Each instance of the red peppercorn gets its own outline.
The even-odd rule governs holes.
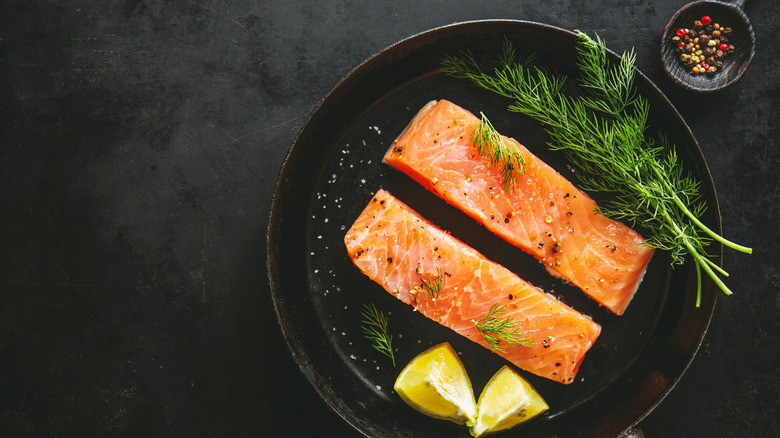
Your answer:
[[[705,70],[709,68],[709,64],[705,63],[703,63],[702,62],[701,67],[705,69]]]
[[[685,45],[685,43],[681,41],[678,44],[679,47],[684,47]]]
[[[723,51],[727,50],[728,49],[728,45],[724,43],[722,44],[720,44],[719,49]]]
[[[681,28],[676,31],[676,35],[679,37],[683,37],[687,34],[687,30],[683,28]]]
[[[700,21],[701,21],[704,26],[705,24],[705,26],[710,24],[712,20],[711,21],[711,17],[707,16],[703,16]]]

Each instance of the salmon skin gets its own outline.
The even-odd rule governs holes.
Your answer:
[[[349,257],[362,272],[400,300],[412,306],[420,313],[500,355],[520,368],[540,376],[566,384],[572,382],[586,353],[600,334],[601,326],[548,294],[532,286],[504,267],[487,259],[481,254],[431,223],[386,191],[379,190],[344,236]],[[525,341],[534,345],[513,347],[502,344],[504,352],[493,349],[479,331],[474,322],[485,316],[493,305],[506,305],[501,319],[509,317],[518,323],[516,329],[526,335]],[[426,294],[422,281],[425,277],[431,280],[431,275],[442,279],[437,300]]]
[[[512,142],[526,162],[525,175],[519,175],[514,189],[505,190],[500,170],[478,152],[470,138],[479,121],[472,113],[446,100],[431,101],[421,109],[385,154],[384,162],[406,174],[443,199],[461,210],[507,241],[536,257],[551,274],[577,286],[596,301],[618,315],[622,315],[638,288],[654,250],[646,245],[641,235],[622,223],[608,218],[598,212],[598,206],[589,196],[513,139],[502,136],[504,140]]]

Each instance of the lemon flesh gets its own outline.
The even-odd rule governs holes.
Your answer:
[[[401,372],[395,382],[394,389],[405,402],[422,413],[432,417],[449,420],[459,424],[473,425],[476,414],[476,405],[470,380],[461,361],[449,343],[445,342],[431,347],[414,358]]]
[[[508,429],[526,421],[547,410],[549,406],[535,389],[523,378],[508,366],[503,366],[489,381],[479,398],[477,419],[470,431],[473,436],[477,437],[483,434]]]

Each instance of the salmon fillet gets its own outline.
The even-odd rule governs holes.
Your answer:
[[[420,313],[500,355],[518,367],[535,374],[565,384],[572,382],[586,353],[600,334],[601,326],[548,294],[532,286],[504,267],[487,259],[478,252],[435,226],[386,191],[379,190],[345,235],[345,244],[352,261],[362,272],[400,300],[412,306]],[[494,304],[505,305],[503,317],[510,317],[518,323],[517,328],[533,346],[504,347],[504,353],[491,348],[474,323],[488,313]],[[441,272],[442,285],[436,302],[421,289],[423,276]]]
[[[577,286],[596,301],[618,315],[622,315],[638,288],[653,252],[641,235],[622,223],[608,218],[598,212],[598,206],[591,198],[548,165],[536,157],[514,139],[502,137],[517,147],[526,162],[525,174],[519,176],[515,188],[505,191],[499,168],[491,164],[489,158],[481,156],[469,138],[480,120],[471,113],[447,100],[431,101],[421,109],[385,154],[384,162],[408,175],[437,195],[478,221],[494,233],[537,258],[551,274]]]

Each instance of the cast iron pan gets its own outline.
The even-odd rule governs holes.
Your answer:
[[[716,301],[715,286],[705,282],[701,307],[695,308],[695,270],[688,264],[671,269],[667,253],[657,252],[631,305],[622,317],[613,316],[577,290],[550,276],[533,258],[512,247],[381,161],[384,152],[413,116],[428,100],[446,98],[476,113],[483,110],[500,132],[515,138],[563,174],[572,172],[563,157],[546,149],[547,137],[541,124],[506,110],[508,100],[480,90],[465,81],[447,77],[438,69],[441,58],[468,48],[482,61],[496,60],[505,36],[512,40],[521,55],[535,53],[545,65],[570,76],[575,74],[575,35],[567,30],[525,21],[493,20],[461,23],[430,30],[395,44],[364,62],[339,83],[314,110],[292,147],[280,175],[273,202],[268,231],[268,271],[278,319],[295,360],[322,398],[347,422],[368,437],[469,437],[467,427],[427,417],[407,406],[392,389],[397,374],[408,361],[433,344],[449,341],[458,352],[469,374],[477,397],[491,376],[506,362],[502,358],[415,312],[359,272],[347,255],[342,237],[378,188],[386,189],[438,225],[492,259],[589,316],[603,326],[602,335],[586,356],[575,382],[566,386],[522,372],[549,403],[551,409],[540,417],[496,436],[549,437],[612,437],[640,421],[672,389],[692,360],[706,332]],[[720,231],[720,217],[712,180],[696,140],[675,108],[643,74],[637,75],[637,87],[651,103],[650,129],[661,129],[675,145],[687,168],[701,180],[703,197],[710,207],[702,219],[712,228]],[[361,335],[361,304],[372,303],[389,316],[398,367],[394,368],[386,357],[379,355]],[[709,249],[720,257],[721,248],[714,245]]]

